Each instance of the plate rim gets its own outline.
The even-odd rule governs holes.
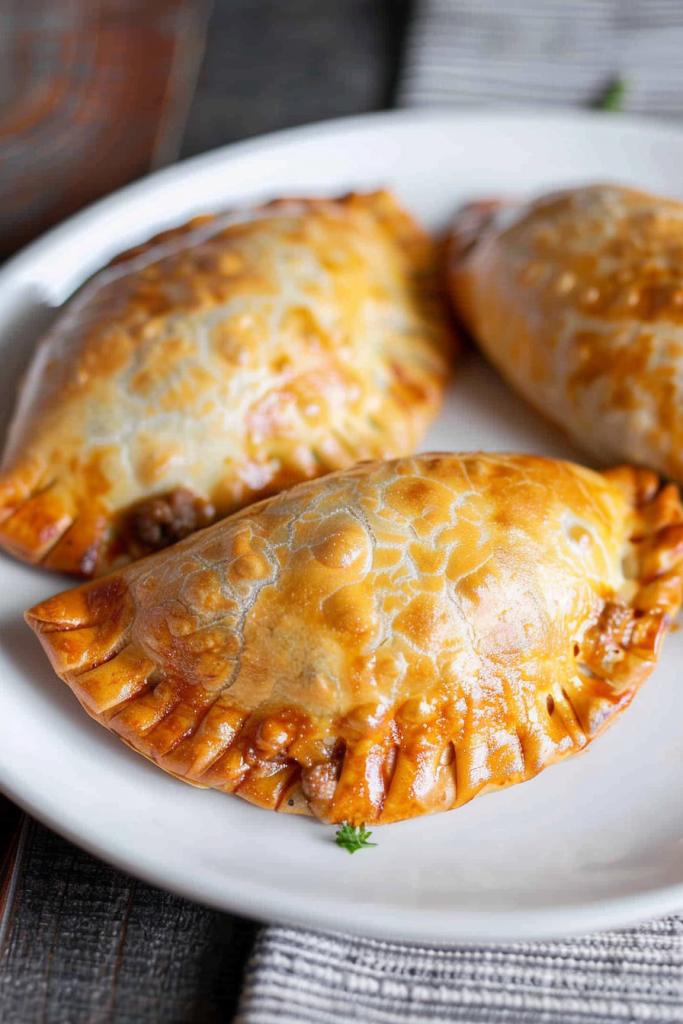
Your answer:
[[[407,931],[392,918],[409,912],[371,906],[361,912],[342,898],[316,902],[315,917],[298,908],[296,895],[278,893],[264,885],[236,883],[234,888],[217,892],[214,887],[195,881],[193,885],[174,871],[161,880],[145,853],[142,863],[131,854],[112,852],[82,831],[77,833],[62,821],[0,781],[0,790],[35,819],[81,849],[117,869],[148,884],[221,911],[240,915],[265,924],[278,924],[321,931],[343,932],[400,944],[414,942],[443,946],[472,942],[504,942],[552,940],[623,927],[633,927],[649,919],[683,910],[683,883],[646,890],[638,893],[578,904],[543,908],[504,910],[452,910],[452,919],[440,911],[415,908],[410,912],[411,926]]]
[[[107,848],[91,824],[73,827],[71,810],[55,811],[32,796],[30,783],[22,790],[20,774],[0,776],[0,791],[40,822],[99,859],[150,884],[220,909],[259,920],[317,929],[341,930],[394,941],[417,941],[443,945],[471,941],[507,941],[557,938],[602,929],[628,926],[662,914],[683,910],[683,883],[665,884],[632,893],[552,907],[487,910],[439,910],[394,908],[372,905],[362,910],[343,898],[330,898],[323,902],[301,904],[298,893],[282,892],[261,883],[222,880],[220,889],[199,875],[190,880],[166,864],[163,873],[146,851]],[[10,258],[0,270],[0,303],[17,286],[41,282],[30,268],[70,238],[126,202],[176,179],[199,175],[211,167],[279,146],[399,124],[443,123],[450,132],[462,124],[498,123],[557,127],[558,120],[577,127],[600,125],[617,136],[629,131],[655,139],[683,144],[683,126],[673,120],[651,119],[626,114],[547,108],[541,111],[512,107],[504,109],[485,108],[456,111],[443,108],[379,111],[321,121],[223,145],[151,173],[102,198],[51,228]]]
[[[542,110],[511,105],[505,108],[472,107],[461,110],[451,110],[442,107],[406,108],[372,111],[354,115],[333,118],[270,132],[240,141],[230,142],[202,153],[191,156],[145,175],[98,199],[56,224],[23,247],[0,266],[0,293],[16,278],[21,279],[23,271],[40,257],[41,253],[107,212],[154,187],[184,176],[188,169],[199,174],[206,168],[232,158],[241,158],[282,144],[295,143],[375,126],[380,129],[387,123],[424,124],[425,120],[435,124],[441,121],[451,129],[456,122],[465,124],[493,122],[506,122],[510,127],[516,122],[524,125],[555,126],[559,120],[568,125],[597,126],[620,135],[626,130],[667,140],[673,135],[683,141],[683,125],[671,118],[649,118],[638,115],[592,109],[584,110],[550,106]],[[36,279],[27,274],[23,279],[24,284]]]

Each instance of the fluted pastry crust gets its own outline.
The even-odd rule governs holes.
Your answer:
[[[603,462],[623,460],[646,465],[669,477],[683,482],[683,204],[611,185],[578,188],[548,196],[523,209],[491,203],[471,204],[456,219],[451,248],[450,289],[458,314],[492,362],[527,400]]]
[[[279,201],[238,215],[199,218],[120,256],[75,296],[36,352],[16,411],[0,475],[0,545],[22,559],[86,576],[105,572],[283,487],[366,459],[412,452],[440,405],[450,338],[438,286],[434,245],[388,192],[332,200]]]
[[[569,463],[522,455],[434,454],[364,465],[297,486],[106,578],[50,598],[26,614],[60,677],[65,680],[90,714],[136,749],[185,781],[235,793],[266,808],[317,815],[321,820],[384,823],[456,807],[487,790],[520,782],[585,746],[625,707],[656,664],[662,637],[680,605],[683,586],[683,511],[675,485],[663,486],[650,471],[622,468],[598,474]]]

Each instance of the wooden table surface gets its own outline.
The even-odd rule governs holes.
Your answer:
[[[405,26],[410,14],[410,0],[215,0],[213,10],[202,0],[106,0],[8,0],[0,44],[0,208],[4,228],[0,251],[3,256],[78,206],[155,166],[243,138],[283,127],[385,107],[391,103]],[[30,819],[0,795],[0,1020],[5,1024],[137,1024],[142,1021],[169,1024],[228,1022],[234,1014],[243,966],[254,937],[256,924],[205,908],[132,879],[98,861]]]

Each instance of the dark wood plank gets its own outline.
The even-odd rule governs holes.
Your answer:
[[[201,55],[208,6],[206,0],[45,0],[10,0],[3,11],[0,59],[0,215],[3,225],[0,254],[5,256],[54,223],[98,197],[176,156]]]
[[[238,918],[204,908],[135,880],[103,864],[33,822],[30,829],[15,897],[13,919],[0,951],[0,1020],[25,1024],[75,1024],[106,1021],[118,1024],[138,1024],[142,1021],[211,1024],[229,1021],[235,1010],[242,970],[257,926]]]
[[[317,0],[216,0],[202,64],[182,148],[183,156],[265,132],[331,118],[356,114],[390,106],[400,64],[405,29],[411,10],[411,0],[336,0],[332,3]]]
[[[17,807],[0,794],[0,949],[2,949],[3,938],[8,928],[13,904],[14,888],[21,857],[21,845],[22,827],[24,823],[23,816]]]

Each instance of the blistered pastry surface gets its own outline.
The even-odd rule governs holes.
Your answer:
[[[682,510],[675,487],[663,487],[650,472],[622,469],[602,475],[565,463],[527,456],[437,454],[363,466],[298,486],[110,577],[49,599],[27,615],[55,666],[91,714],[147,756],[189,781],[238,793],[264,806],[313,813],[325,820],[389,821],[455,807],[487,789],[521,781],[588,743],[628,702],[655,665],[663,635],[681,601]]]
[[[484,351],[514,386],[534,405],[603,461],[623,460],[648,465],[671,478],[683,479],[683,205],[618,186],[582,187],[544,198],[528,207],[489,217],[492,204],[475,204],[456,218],[450,279],[456,309]]]
[[[280,202],[230,218],[203,218],[127,253],[95,278],[72,300],[36,353],[21,394],[0,473],[0,544],[21,557],[67,571],[96,574],[143,554],[153,530],[131,531],[136,504],[152,496],[197,495],[196,526],[298,481],[353,464],[357,460],[412,451],[439,406],[448,355],[448,332],[438,292],[433,244],[388,193],[331,200]]]

